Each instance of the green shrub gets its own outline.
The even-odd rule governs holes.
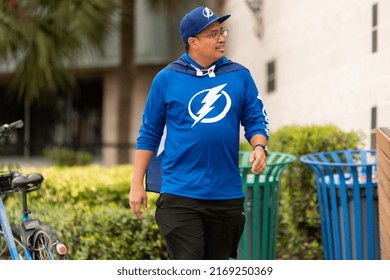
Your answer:
[[[38,218],[43,222],[49,224],[68,247],[69,252],[73,259],[100,260],[106,260],[127,259],[131,260],[150,259],[168,259],[165,241],[160,234],[154,219],[154,207],[157,194],[148,194],[149,199],[148,203],[149,207],[145,212],[143,219],[137,219],[130,209],[128,199],[132,169],[131,165],[122,165],[111,168],[107,168],[95,165],[80,167],[51,167],[36,169],[23,170],[23,172],[40,172],[46,177],[42,186],[38,191],[29,193],[29,207],[32,211],[32,218]],[[19,220],[21,208],[20,196],[16,194],[9,196],[6,207],[11,221]]]
[[[345,133],[336,127],[331,125],[323,126],[316,126],[287,126],[280,129],[270,136],[269,147],[270,151],[282,152],[297,156],[297,160],[284,171],[281,182],[281,190],[279,212],[279,220],[277,242],[277,257],[281,259],[323,259],[323,251],[321,237],[320,220],[317,202],[317,197],[314,174],[308,166],[300,162],[299,158],[303,155],[316,152],[329,151],[358,148],[361,143],[359,134],[355,132],[351,132]]]
[[[112,204],[106,205],[96,205],[92,207],[79,203],[70,208],[69,205],[57,205],[47,210],[47,206],[43,205],[34,205],[34,216],[49,223],[56,231],[60,238],[65,242],[69,249],[69,253],[73,259],[82,260],[135,260],[166,259],[168,258],[164,240],[160,234],[154,219],[152,211],[148,210],[142,219],[137,219],[135,215],[129,209]]]
[[[160,234],[154,218],[156,194],[149,194],[149,206],[140,221],[130,210],[128,203],[128,196],[132,171],[132,165],[122,165],[111,168],[107,168],[96,165],[77,167],[50,167],[38,169],[22,170],[22,172],[40,172],[46,177],[41,189],[29,194],[30,208],[33,212],[33,216],[50,225],[67,245],[70,253],[74,259],[108,260],[113,259],[168,259],[165,241]],[[270,151],[288,153],[296,156],[297,160],[286,168],[282,176],[277,243],[277,258],[282,259],[323,259],[319,214],[318,210],[314,175],[310,168],[299,161],[300,156],[315,152],[357,148],[360,144],[359,135],[354,132],[345,133],[333,126],[286,126],[271,134],[269,145]],[[21,207],[19,195],[15,194],[7,197],[6,206],[11,222],[20,216]],[[240,149],[251,149],[247,143],[241,142]]]
[[[74,151],[68,148],[64,147],[61,147],[57,148],[45,149],[43,152],[44,157],[52,161],[58,166],[81,166],[86,165],[91,163],[92,159],[92,154],[88,152],[82,151]]]
[[[37,193],[31,194],[36,197],[38,194],[45,203],[54,203],[61,201],[72,205],[80,203],[92,206],[110,203],[120,204],[123,207],[128,207],[128,197],[132,167],[129,165],[120,165],[112,168],[108,168],[97,165],[90,165],[86,166],[54,167],[41,168],[39,171],[43,174],[45,178],[43,187]],[[27,172],[34,172],[34,170],[27,170]]]

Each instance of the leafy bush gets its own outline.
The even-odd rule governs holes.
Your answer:
[[[149,207],[140,221],[130,210],[128,203],[128,197],[132,167],[125,165],[107,168],[96,165],[77,167],[52,167],[30,170],[22,170],[22,172],[40,172],[46,177],[41,189],[29,194],[30,208],[35,216],[53,227],[61,239],[67,244],[70,253],[74,259],[98,259],[102,260],[117,259],[168,259],[165,241],[160,234],[154,219],[156,194],[149,194]],[[270,150],[295,155],[298,159],[286,168],[282,176],[277,243],[277,258],[282,259],[323,259],[320,223],[318,210],[314,175],[310,168],[299,161],[300,156],[315,152],[358,148],[360,143],[359,136],[356,132],[345,133],[332,125],[326,126],[286,126],[271,134],[269,145]],[[7,211],[12,222],[19,217],[21,208],[19,195],[10,195],[6,202]],[[246,143],[242,142],[239,148],[247,150],[252,148]]]
[[[38,170],[23,170],[23,172],[40,172],[46,177],[42,187],[38,191],[29,194],[29,206],[33,213],[32,217],[38,218],[43,222],[49,224],[66,244],[73,259],[101,260],[120,259],[168,259],[165,241],[159,231],[154,219],[154,207],[157,194],[149,194],[149,209],[145,211],[144,216],[140,221],[129,209],[128,198],[132,169],[131,165],[122,165],[111,168],[107,168],[95,165],[81,167],[56,167],[42,168]],[[7,210],[12,221],[19,218],[21,207],[19,195],[11,195],[7,201]]]
[[[70,209],[68,205],[50,207],[49,212],[46,205],[34,205],[34,212],[35,216],[49,223],[56,231],[61,239],[67,244],[70,254],[73,259],[84,260],[133,260],[168,259],[165,246],[165,242],[160,234],[151,211],[147,212],[144,218],[138,220],[129,208],[118,207],[113,204],[90,207],[79,202]]]
[[[106,203],[113,203],[121,205],[123,207],[128,207],[128,197],[132,167],[129,165],[120,165],[112,168],[108,168],[97,165],[91,165],[87,166],[55,167],[42,168],[38,171],[43,174],[45,178],[43,187],[37,193],[31,194],[34,196],[39,195],[45,203],[54,203],[61,201],[72,205],[79,203],[94,206],[100,205]],[[29,170],[29,172],[34,172],[34,170]]]
[[[269,149],[273,151],[281,152],[291,154],[296,156],[297,160],[284,171],[281,181],[281,190],[279,212],[279,220],[277,242],[277,257],[281,259],[323,259],[323,251],[321,237],[320,220],[317,202],[317,195],[314,174],[310,168],[299,161],[300,156],[307,154],[316,152],[340,150],[347,149],[357,149],[361,143],[360,136],[357,132],[351,132],[345,133],[336,127],[331,125],[323,126],[316,126],[287,126],[280,129],[270,136]]]
[[[43,152],[44,157],[48,158],[48,159],[53,161],[57,166],[77,166],[82,165],[80,166],[86,165],[91,163],[92,159],[92,154],[84,151],[74,151],[68,148],[64,147],[58,147],[60,148],[45,149]]]

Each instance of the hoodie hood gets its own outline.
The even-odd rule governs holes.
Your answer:
[[[212,64],[209,68],[205,69],[194,61],[194,60],[189,57],[188,53],[184,53],[179,59],[169,64],[165,69],[183,73],[195,76],[202,76],[209,75],[209,77],[216,77],[214,76],[235,71],[241,70],[246,68],[240,64],[231,61],[224,57]]]

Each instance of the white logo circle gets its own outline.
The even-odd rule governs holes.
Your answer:
[[[213,12],[208,8],[207,7],[203,9],[203,16],[206,17],[208,18],[206,19],[208,19],[213,16]]]
[[[213,91],[213,89],[224,87],[226,84],[225,85],[211,89],[202,90],[193,96],[190,101],[188,105],[188,111],[191,117],[195,121],[192,126],[192,127],[199,122],[204,123],[212,123],[217,122],[225,117],[229,110],[231,106],[231,99],[229,95],[223,90]],[[210,118],[206,118],[208,113],[214,110],[214,104],[218,98],[223,95],[225,97],[226,103],[224,108],[221,113],[216,116]],[[196,114],[192,112],[191,105],[194,99],[199,95],[204,93],[208,92],[202,102],[203,106]]]

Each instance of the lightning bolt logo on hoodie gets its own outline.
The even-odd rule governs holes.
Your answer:
[[[195,94],[191,99],[188,106],[188,111],[190,115],[194,120],[192,127],[196,125],[198,122],[207,123],[212,123],[217,122],[225,117],[231,106],[231,100],[229,96],[226,92],[222,90],[227,84],[228,83],[209,89],[203,90]],[[214,110],[215,106],[213,106],[214,104],[222,95],[226,100],[226,104],[222,111],[214,117],[207,117],[210,112]],[[192,111],[192,103],[197,100],[198,96],[205,96],[201,102],[203,105],[199,111],[195,115]]]

